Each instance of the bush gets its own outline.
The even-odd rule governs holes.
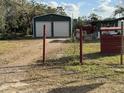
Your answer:
[[[7,38],[7,34],[5,33],[1,33],[0,36],[0,40],[6,40]]]
[[[25,35],[22,33],[0,33],[0,40],[6,40],[19,39],[32,39],[32,35]]]
[[[0,40],[4,40],[11,39],[16,39],[17,37],[15,33],[9,34],[11,33],[1,33],[0,36]]]
[[[29,27],[27,30],[27,35],[32,35],[32,31]]]

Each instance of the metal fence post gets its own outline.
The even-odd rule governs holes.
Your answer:
[[[123,63],[123,51],[124,53],[123,48],[124,48],[123,46],[124,42],[123,44],[124,41],[123,38],[124,40],[123,36],[124,32],[122,31],[124,30],[123,25],[123,20],[121,23],[121,49],[120,62],[121,66]]]
[[[45,55],[46,53],[45,54],[46,50],[45,52],[46,48],[45,50],[46,46],[46,26],[44,24],[43,29],[43,65],[45,62]]]
[[[83,31],[82,30],[82,26],[80,29],[80,64],[83,64],[83,52],[82,54],[83,50],[82,52],[83,46],[82,48],[83,44],[83,40],[82,35],[83,37],[82,33]]]

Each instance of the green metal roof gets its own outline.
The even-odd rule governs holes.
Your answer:
[[[71,18],[67,16],[64,16],[56,14],[49,14],[45,15],[37,16],[33,18],[35,22],[36,21],[71,21]]]

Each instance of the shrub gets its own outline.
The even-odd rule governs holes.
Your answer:
[[[2,40],[6,40],[7,38],[7,33],[1,33],[0,36],[1,41]]]

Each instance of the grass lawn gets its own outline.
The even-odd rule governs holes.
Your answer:
[[[124,84],[124,65],[119,65],[120,63],[120,56],[118,55],[104,55],[100,54],[100,43],[98,42],[94,42],[96,43],[85,43],[83,48],[84,58],[83,63],[84,61],[84,65],[80,65],[79,62],[79,43],[75,43],[74,45],[73,42],[69,48],[65,50],[65,54],[68,56],[72,56],[68,61],[68,65],[64,66],[64,69],[67,71],[75,71],[81,73],[79,76],[83,77],[81,76],[86,77],[89,79],[95,79],[93,80],[100,78],[104,80],[109,81],[109,80],[112,81],[123,82]]]
[[[1,54],[6,54],[11,51],[13,52],[18,49],[23,47],[28,46],[32,44],[32,42],[35,42],[32,40],[1,40],[0,43],[0,54],[3,55]]]
[[[85,42],[83,48],[83,52],[84,56],[83,59],[84,64],[82,65],[80,65],[79,60],[79,43],[66,43],[70,46],[63,50],[62,49],[63,56],[59,58],[56,58],[56,54],[50,57],[51,60],[46,60],[51,63],[54,67],[52,70],[55,68],[62,69],[64,70],[64,75],[62,71],[61,73],[61,77],[56,77],[56,81],[58,84],[57,80],[59,80],[59,82],[62,86],[63,84],[62,88],[55,89],[55,91],[59,91],[54,93],[58,93],[98,93],[124,93],[124,65],[120,65],[120,56],[118,55],[104,55],[100,54],[100,45],[99,41],[97,42]],[[61,90],[64,91],[66,92],[61,92]],[[90,86],[86,87],[88,86],[86,85],[92,85]],[[97,87],[92,89],[92,87]],[[51,92],[49,93],[53,93],[55,92]],[[55,64],[52,63],[56,62],[55,63]],[[77,90],[76,92],[74,91]],[[64,50],[64,54],[63,52]],[[100,87],[99,85],[100,83]],[[57,63],[58,62],[60,63]],[[82,86],[84,87],[81,87]]]
[[[15,48],[16,48],[16,47],[18,43],[14,43],[10,41],[0,41],[0,54],[3,54]]]
[[[0,78],[3,83],[5,87],[9,85],[4,82],[10,82],[17,81],[28,84],[28,85],[20,87],[14,88],[14,91],[16,88],[16,91],[20,91],[20,89],[27,91],[28,90],[33,89],[31,93],[35,93],[35,91],[46,91],[42,93],[124,93],[124,65],[120,65],[120,56],[118,55],[108,55],[110,56],[100,54],[100,43],[98,42],[85,42],[84,44],[83,51],[84,55],[83,60],[84,64],[82,65],[79,64],[79,43],[73,43],[69,41],[62,43],[49,43],[49,53],[46,57],[46,61],[43,67],[39,62],[42,62],[41,51],[41,40],[23,40],[21,41],[15,40],[13,41],[0,41],[0,65],[3,66],[7,66],[7,68],[1,68],[0,73],[1,71],[1,76]],[[4,93],[12,93],[10,92],[6,92],[6,89],[5,92],[1,92]],[[57,47],[55,48],[53,50],[53,47]],[[63,45],[63,47],[59,46]],[[10,88],[11,92],[12,88]],[[13,67],[10,66],[15,66]],[[12,85],[14,84],[13,82]]]

